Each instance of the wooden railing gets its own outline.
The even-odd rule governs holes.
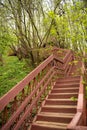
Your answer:
[[[82,64],[81,62],[82,66],[81,64],[82,68],[82,76],[80,76],[80,84],[79,88],[78,101],[77,108],[77,112],[74,117],[70,123],[67,127],[67,130],[78,130],[76,129],[80,130],[80,128],[83,128],[81,127],[86,125],[86,108],[85,103],[86,105],[85,100],[85,94],[84,89],[85,91],[84,87],[83,82],[84,66],[83,62]]]
[[[67,74],[69,74],[71,67],[69,63],[70,62],[73,60],[73,56],[72,52],[68,50],[64,50],[55,48],[53,51],[53,54],[50,56],[36,68],[21,81],[15,86],[7,93],[0,99],[0,126],[1,130],[15,130],[24,129],[28,128],[32,121],[35,115],[40,107],[41,103],[45,98],[52,86],[52,83],[56,77],[56,75],[60,74],[59,71],[61,71],[62,75]]]

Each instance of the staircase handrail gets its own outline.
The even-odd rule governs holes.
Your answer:
[[[31,113],[32,110],[34,106],[35,105],[37,104],[37,100],[40,98],[42,93],[44,94],[45,92],[45,90],[48,84],[51,83],[51,80],[56,73],[55,72],[55,67],[58,67],[59,69],[59,66],[55,66],[55,61],[61,63],[59,64],[63,65],[63,70],[66,71],[67,65],[69,69],[69,62],[72,61],[72,55],[71,51],[67,50],[62,50],[66,52],[66,54],[63,59],[58,58],[54,53],[50,56],[38,66],[29,74],[22,80],[16,85],[7,93],[2,97],[0,99],[0,112],[3,112],[4,114],[4,118],[7,118],[4,120],[7,120],[6,124],[3,125],[2,130],[6,130],[10,128],[15,119],[17,123],[15,129],[19,129],[23,122],[23,120],[25,120],[27,116],[27,113]],[[8,112],[9,107],[8,109],[7,105],[14,100],[12,106],[12,110],[14,110],[13,114],[11,115],[10,119],[7,119]],[[22,111],[27,107],[27,103],[29,108],[28,110],[26,109],[24,114],[22,118],[19,120],[17,120],[17,118]],[[21,93],[21,101],[20,99],[21,104],[20,106],[16,108],[16,107],[18,104],[17,102],[20,97],[20,91]],[[27,98],[25,94],[26,90],[26,86],[28,87],[27,90],[31,93],[28,93]],[[34,97],[34,99],[32,102],[32,98]],[[29,104],[28,102],[30,102],[30,106]],[[42,79],[39,78],[42,77]],[[40,87],[43,86],[43,88]],[[66,63],[66,67],[65,65]],[[18,98],[17,96],[18,94]]]
[[[85,94],[83,82],[84,66],[84,64],[82,61],[82,65],[81,68],[82,66],[81,70],[82,74],[81,72],[82,76],[80,76],[80,80],[79,91],[78,97],[77,108],[77,112],[72,120],[67,127],[67,129],[71,130],[75,130],[77,127],[78,126],[84,125],[82,126],[86,125],[86,120],[85,109],[86,111],[85,104]]]
[[[2,109],[16,96],[21,90],[22,92],[23,87],[27,85],[33,78],[34,80],[34,76],[35,78],[41,70],[42,71],[47,65],[48,64],[53,60],[53,55],[50,56],[43,62],[31,72],[22,80],[15,86],[7,93],[3,96],[0,98],[0,111],[2,111]]]

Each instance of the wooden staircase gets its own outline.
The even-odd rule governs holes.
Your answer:
[[[74,116],[76,112],[77,102],[78,94],[80,82],[80,77],[78,76],[74,76],[76,77],[66,77],[57,79],[56,83],[55,84],[49,94],[46,98],[41,107],[36,117],[35,118],[33,123],[31,127],[31,130],[64,130],[68,127],[67,126],[70,122]],[[76,98],[75,100],[73,99]]]
[[[16,85],[7,93],[2,97],[0,99],[0,129],[3,130],[67,130],[83,130],[83,126],[86,125],[86,120],[85,101],[84,94],[85,94],[84,90],[83,79],[84,69],[84,65],[82,61],[78,59],[76,59],[72,51],[70,50],[62,49],[58,48],[54,48],[52,54],[29,74],[22,80]]]

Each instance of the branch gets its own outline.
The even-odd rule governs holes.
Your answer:
[[[51,23],[48,30],[47,31],[44,36],[42,40],[42,43],[46,37],[46,42],[49,36],[50,32],[50,31],[52,27],[54,21],[54,17],[51,21]],[[61,0],[59,1],[58,2],[55,7],[54,9],[54,13],[55,13],[58,5],[60,4]],[[42,45],[43,44],[39,45],[42,46]]]

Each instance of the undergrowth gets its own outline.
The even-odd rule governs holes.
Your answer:
[[[25,61],[24,60],[20,61],[19,61],[17,57],[13,56],[4,56],[4,62],[3,66],[0,66],[0,97],[6,93],[15,85],[27,75],[33,68],[30,66],[30,67],[26,65]]]

